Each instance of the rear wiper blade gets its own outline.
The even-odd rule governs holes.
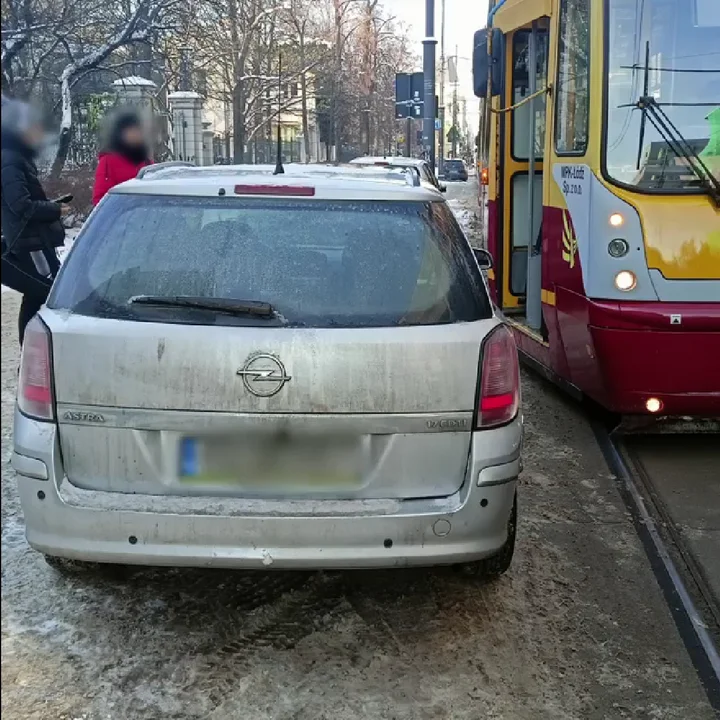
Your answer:
[[[139,295],[130,298],[127,304],[136,305],[145,305],[158,307],[179,308],[185,308],[210,311],[237,316],[248,316],[269,319],[277,317],[277,313],[270,303],[259,301],[187,296],[163,296]]]

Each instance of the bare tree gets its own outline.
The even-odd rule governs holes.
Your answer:
[[[287,0],[281,15],[284,33],[283,45],[291,50],[291,62],[295,60],[300,87],[300,107],[302,130],[304,141],[306,161],[311,159],[309,104],[309,90],[310,78],[315,76],[319,65],[330,59],[332,49],[329,43],[320,37],[320,17],[315,6],[307,0]],[[313,89],[316,90],[318,84],[313,81]]]
[[[55,29],[62,25],[63,3],[55,0],[2,0],[2,48],[0,60],[2,68],[2,93],[26,98],[32,93],[34,85],[46,60],[57,46],[52,34]]]
[[[66,63],[59,76],[61,113],[59,141],[50,172],[51,177],[57,178],[62,171],[67,155],[73,130],[72,92],[75,85],[88,73],[101,68],[117,69],[134,63],[132,59],[121,58],[115,63],[104,65],[116,52],[140,42],[150,42],[156,34],[173,28],[167,24],[181,0],[138,0],[131,10],[125,3],[109,4],[102,0],[78,0],[72,5],[67,5],[66,25],[53,33],[65,53]]]
[[[60,135],[50,174],[57,177],[65,166],[74,132],[74,110],[79,98],[99,92],[96,83],[105,84],[110,73],[121,77],[122,71],[149,76],[152,67],[162,95],[178,83],[181,48],[190,48],[195,84],[208,101],[229,109],[226,131],[231,127],[234,156],[242,161],[250,144],[268,133],[279,115],[298,114],[305,140],[305,156],[311,157],[310,128],[317,122],[328,145],[334,145],[339,160],[344,148],[355,147],[362,136],[368,146],[384,146],[393,133],[392,86],[394,73],[411,61],[405,31],[384,14],[379,0],[2,0],[2,92],[39,98],[60,122]],[[283,50],[284,82],[290,91],[278,89],[278,51]],[[316,118],[312,118],[314,95]]]
[[[384,13],[381,3],[376,0],[324,0],[330,7],[326,10],[325,33],[333,48],[332,76],[325,86],[329,108],[331,142],[336,146],[336,158],[341,161],[348,152],[358,152],[360,138],[365,137],[364,152],[379,144],[379,129],[382,125],[384,134],[391,137],[395,129],[393,92],[394,72],[405,70],[414,59],[408,50],[407,31]],[[393,114],[387,113],[392,106]],[[392,64],[391,72],[386,68]]]

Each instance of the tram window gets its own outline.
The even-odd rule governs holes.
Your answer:
[[[517,104],[530,95],[529,68],[529,32],[523,31],[515,33],[513,40],[513,52],[512,105]],[[512,152],[514,159],[524,161],[529,160],[529,143],[530,103],[525,103],[513,111],[512,130]],[[539,91],[547,85],[548,43],[548,34],[542,31],[537,33],[536,56],[536,86]],[[536,118],[535,133],[535,159],[543,159],[546,125],[546,96],[542,95],[534,100]]]
[[[717,0],[695,0],[695,8],[696,16],[695,25],[698,27],[720,27],[720,5],[717,4]]]
[[[608,70],[606,114],[605,169],[608,179],[652,193],[703,192],[697,175],[673,145],[669,144],[657,128],[634,107],[648,82],[648,92],[659,104],[676,130],[701,157],[711,171],[720,178],[720,135],[717,130],[720,113],[720,3],[716,0],[646,0],[642,3],[629,3],[625,0],[609,0],[607,7],[608,37],[605,51]]]
[[[584,155],[587,149],[589,130],[589,78],[590,70],[589,66],[590,40],[589,30],[590,18],[590,0],[562,0],[561,4],[557,88],[556,96],[555,141],[557,155]]]

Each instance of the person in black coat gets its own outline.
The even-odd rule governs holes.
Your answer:
[[[31,106],[23,102],[3,99],[1,131],[1,190],[0,199],[2,234],[2,284],[18,291],[23,295],[18,321],[19,339],[22,346],[26,325],[45,302],[60,264],[55,249],[64,244],[64,230],[60,218],[69,211],[68,206],[49,201],[39,180],[35,159],[45,137],[42,125]]]

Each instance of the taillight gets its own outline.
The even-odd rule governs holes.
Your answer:
[[[499,326],[490,335],[484,344],[481,374],[481,383],[478,414],[478,427],[484,429],[504,424],[514,419],[518,412],[520,399],[519,365],[516,344],[511,332],[506,326]]]
[[[481,173],[480,180],[480,184],[485,186],[489,184],[489,172],[488,168],[482,168]]]
[[[41,420],[54,420],[54,409],[52,383],[52,370],[49,332],[44,324],[39,318],[35,316],[26,327],[23,343],[18,388],[18,405],[21,412],[30,417]]]

